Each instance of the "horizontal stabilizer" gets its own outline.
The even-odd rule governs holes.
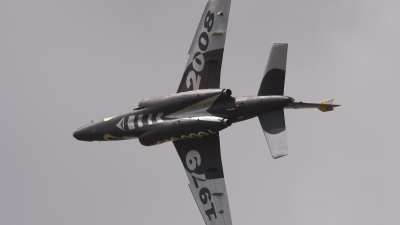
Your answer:
[[[270,111],[259,114],[258,117],[260,122],[266,139],[272,156],[274,159],[282,157],[288,155],[288,150],[286,130],[284,112],[283,108],[278,110]]]
[[[284,94],[285,75],[286,71],[286,64],[287,58],[288,44],[280,43],[275,43],[272,47],[270,53],[267,65],[265,69],[263,78],[259,89],[258,96],[282,95]]]

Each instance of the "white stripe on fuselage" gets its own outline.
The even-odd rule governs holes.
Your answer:
[[[164,114],[162,113],[158,113],[156,119],[158,123],[164,122],[163,121],[163,119],[162,121],[161,116]]]
[[[135,121],[136,115],[132,115],[128,117],[127,127],[128,125],[129,130],[132,130],[136,128],[135,123]],[[143,120],[144,114],[139,114],[137,118],[137,127],[143,127],[144,125]],[[147,120],[148,124],[149,125],[153,124],[152,117],[153,117],[153,113],[150,113],[148,116]],[[158,113],[156,119],[157,123],[160,123],[164,121],[161,119],[161,115],[162,117],[163,113]],[[119,127],[122,120],[116,125],[121,129],[123,129],[123,127]]]
[[[138,127],[143,127],[142,119],[143,115],[144,114],[140,114],[138,117],[138,122],[137,120],[138,124]]]
[[[152,123],[152,113],[150,113],[148,117],[148,125],[151,125]]]
[[[128,125],[129,130],[135,129],[134,118],[135,120],[135,115],[131,115],[133,116],[129,116],[127,125]]]

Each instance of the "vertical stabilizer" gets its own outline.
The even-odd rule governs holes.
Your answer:
[[[259,89],[258,96],[279,95],[283,95],[284,93],[285,76],[286,70],[287,52],[288,48],[288,44],[275,43],[272,47],[266,68],[264,72],[264,76]]]

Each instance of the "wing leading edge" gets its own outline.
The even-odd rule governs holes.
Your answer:
[[[213,135],[208,137],[175,141],[173,142],[184,167],[189,180],[189,187],[206,224],[209,225],[232,225],[227,193],[225,184],[221,158],[219,136],[217,135]]]
[[[177,91],[179,93],[194,90],[202,89],[219,88],[220,84],[220,75],[222,63],[225,41],[230,9],[231,0],[209,0],[205,8],[190,48],[189,53],[189,58],[181,81]]]

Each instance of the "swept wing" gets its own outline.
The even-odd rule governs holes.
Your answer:
[[[190,182],[189,187],[206,224],[209,225],[232,225],[228,199],[225,183],[221,157],[219,137],[217,133],[216,134],[202,138],[190,139],[178,141],[173,141],[178,154],[182,162],[186,173]]]
[[[220,84],[220,75],[222,63],[224,48],[230,8],[231,0],[209,0],[205,8],[197,29],[189,51],[189,58],[181,81],[177,91],[179,93],[194,90],[202,89],[219,88]]]

